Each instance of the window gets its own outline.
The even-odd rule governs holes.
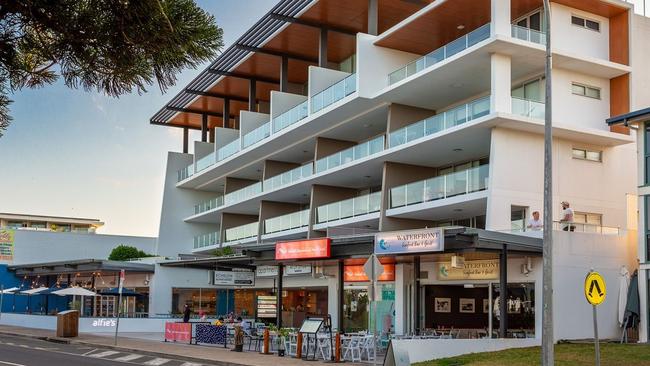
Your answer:
[[[542,21],[543,19],[541,10],[537,10],[514,21],[514,23],[518,26],[531,29],[538,31],[542,31]]]
[[[572,154],[573,158],[577,159],[594,161],[598,162],[602,162],[602,151],[589,150],[587,149],[573,148],[572,150]]]
[[[573,25],[589,29],[595,31],[599,32],[600,30],[600,23],[596,21],[583,18],[579,16],[573,15],[571,18],[571,22]]]
[[[7,223],[7,227],[11,229],[17,229],[21,228],[26,227],[26,224],[20,221],[10,221]]]
[[[543,102],[545,97],[544,93],[545,87],[545,77],[529,80],[512,89],[512,96],[517,98],[534,101]]]
[[[597,99],[601,99],[601,92],[600,88],[595,87],[577,83],[573,82],[572,85],[572,92],[573,94],[592,98]]]

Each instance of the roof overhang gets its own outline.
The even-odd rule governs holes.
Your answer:
[[[650,119],[650,107],[634,111],[624,114],[612,117],[606,120],[607,124],[611,126],[612,125],[623,124],[626,126],[629,124],[634,124],[645,121]]]
[[[73,273],[96,272],[119,272],[123,269],[128,273],[154,273],[155,266],[152,264],[92,259],[82,259],[84,260],[60,261],[30,264],[12,265],[8,266],[9,270],[15,272],[18,276],[47,275],[55,275]]]

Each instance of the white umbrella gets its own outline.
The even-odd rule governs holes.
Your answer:
[[[627,300],[628,290],[630,279],[630,274],[626,267],[622,266],[619,273],[620,274],[619,281],[618,311],[618,318],[619,326],[623,327],[625,319],[624,315],[627,304]]]
[[[37,294],[41,292],[50,289],[47,287],[39,287],[33,289],[21,291],[20,293],[22,294],[31,295]]]
[[[5,289],[0,291],[1,294],[12,294],[17,290],[20,288],[14,287],[11,288]]]
[[[97,296],[97,294],[96,293],[81,287],[71,287],[63,289],[55,291],[51,293],[57,295],[62,296],[69,296],[67,295],[76,296]]]

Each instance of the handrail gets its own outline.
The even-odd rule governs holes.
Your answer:
[[[352,198],[323,205],[317,208],[317,223],[322,223],[340,220],[346,218],[354,217],[380,211],[381,192],[374,192],[372,193]]]
[[[308,101],[306,100],[293,107],[285,112],[274,118],[273,117],[272,123],[273,133],[276,133],[287,127],[300,121],[308,116]]]
[[[254,195],[258,194],[262,192],[262,184],[260,181],[238,190],[229,193],[224,196],[224,201],[225,205],[229,205],[237,203],[247,199]]]
[[[313,161],[290,170],[281,174],[268,178],[263,181],[263,188],[262,188],[264,192],[279,188],[280,187],[291,184],[301,179],[311,176],[313,173]]]
[[[217,162],[221,161],[231,156],[240,151],[240,146],[239,139],[236,139],[220,148],[217,151]]]
[[[216,163],[216,156],[214,152],[210,152],[209,154],[197,160],[196,165],[196,172],[199,172]]]
[[[194,236],[194,249],[197,249],[209,246],[216,245],[220,244],[219,236],[219,232],[213,232]]]
[[[231,228],[225,230],[225,242],[229,242],[246,239],[252,237],[257,236],[258,230],[258,222],[251,222],[253,223],[246,224]]]
[[[528,99],[521,98],[513,96],[511,97],[512,103],[512,114],[539,119],[544,119],[545,115],[545,103]]]
[[[311,109],[311,113],[315,113],[325,108],[351,94],[356,91],[356,73],[354,73],[341,80],[318,93],[312,97]]]
[[[535,43],[543,45],[546,45],[546,34],[543,32],[535,30],[530,28],[524,27],[519,26],[515,24],[511,24],[511,36],[518,39]]]
[[[374,154],[384,150],[384,135],[381,135],[372,139],[357,145],[322,158],[315,162],[315,171],[318,173],[331,169]]]
[[[194,208],[194,215],[198,214],[214,209],[218,207],[223,206],[224,202],[224,197],[221,195],[216,197],[200,203],[195,205]]]
[[[244,135],[242,139],[243,147],[245,148],[254,144],[270,136],[271,132],[270,131],[271,123],[269,121],[251,131]]]
[[[270,218],[265,220],[264,225],[264,233],[267,234],[285,231],[302,227],[309,226],[309,209],[304,210]]]

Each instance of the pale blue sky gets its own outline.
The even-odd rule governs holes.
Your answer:
[[[116,99],[99,94],[70,89],[60,83],[36,90],[22,90],[12,96],[11,113],[15,120],[0,140],[0,212],[8,212],[97,218],[107,222],[101,233],[157,236],[162,198],[163,178],[167,151],[181,151],[182,130],[150,125],[149,118],[194,77],[200,70],[187,70],[178,76],[178,84],[162,95],[156,86],[151,86],[148,93],[142,95],[132,94]],[[227,47],[275,4],[278,0],[197,0],[198,5],[216,17],[217,22],[224,30],[224,40]]]

